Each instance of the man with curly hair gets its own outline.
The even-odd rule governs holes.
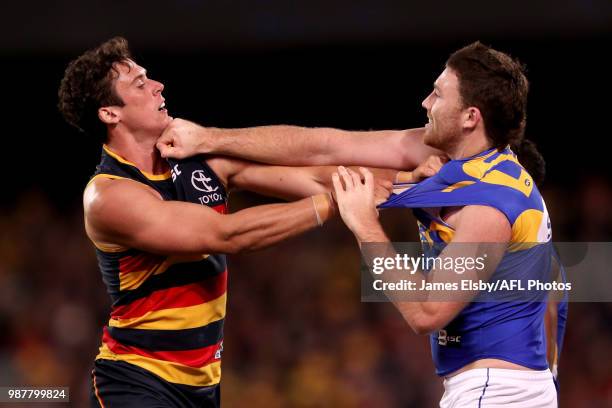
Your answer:
[[[127,407],[131,406],[168,407],[219,406],[220,369],[226,301],[227,274],[225,254],[265,247],[323,224],[335,211],[329,192],[333,168],[272,166],[219,156],[173,161],[163,160],[156,148],[156,141],[171,122],[163,95],[164,85],[148,77],[147,71],[133,60],[126,40],[118,36],[87,52],[69,64],[59,89],[59,109],[68,123],[104,142],[99,165],[84,192],[83,201],[86,233],[95,246],[100,270],[112,302],[111,317],[103,330],[102,343],[92,371],[92,406]],[[227,214],[227,193],[230,188],[241,188],[285,199],[299,199],[290,203],[263,205]],[[323,134],[332,130],[278,126],[246,130],[242,132],[273,132],[279,136],[301,131]],[[413,163],[430,151],[415,139]],[[381,170],[377,174],[391,180],[398,172]],[[403,132],[380,132],[381,137],[396,137]],[[386,198],[389,190],[380,188],[380,199]]]

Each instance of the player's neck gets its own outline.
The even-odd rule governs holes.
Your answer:
[[[152,135],[146,135],[124,132],[109,132],[108,139],[106,145],[114,152],[126,160],[132,163],[142,171],[153,174],[162,174],[168,171],[168,165],[166,161],[162,159],[155,145],[158,136]]]
[[[463,137],[460,142],[454,145],[450,150],[446,152],[449,157],[454,160],[464,159],[478,154],[491,148],[491,143],[483,132],[475,132]]]

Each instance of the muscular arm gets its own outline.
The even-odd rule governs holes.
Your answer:
[[[435,269],[429,273],[428,277],[421,275],[422,280],[446,282],[455,282],[459,285],[459,280],[488,280],[499,264],[504,254],[511,235],[511,228],[506,216],[492,207],[482,206],[467,206],[459,210],[455,228],[455,233],[452,240],[440,254],[442,258],[453,258],[468,257],[475,259],[480,257],[485,259],[485,269],[477,274],[472,271],[467,271],[462,275],[456,275],[449,277],[449,271]],[[453,295],[453,301],[395,302],[396,306],[404,318],[415,332],[421,334],[427,334],[443,328],[455,318],[476,295],[478,291],[461,291]]]
[[[285,200],[294,200],[310,196],[329,193],[332,188],[331,177],[337,168],[333,166],[316,166],[306,167],[274,166],[222,156],[207,159],[207,163],[221,179],[225,181],[229,188],[252,191],[264,195],[279,198]],[[397,178],[399,172],[395,170],[374,168],[369,170],[375,175],[375,196],[381,202],[385,200],[390,193],[393,181]],[[412,173],[400,172],[403,178]]]
[[[350,131],[328,128],[306,128],[294,126],[266,126],[238,129],[206,128],[185,120],[175,119],[160,138],[157,146],[163,156],[181,158],[204,153],[222,154],[270,164],[298,166],[329,165],[352,165],[409,170],[414,168],[431,154],[440,154],[437,150],[424,145],[423,140],[424,129],[369,131]]]
[[[487,206],[466,206],[457,212],[455,220],[455,233],[453,239],[440,255],[444,258],[471,257],[483,257],[486,252],[486,270],[479,276],[466,272],[460,278],[475,280],[489,277],[502,259],[506,245],[511,235],[511,228],[505,216],[497,210]],[[354,234],[359,244],[366,263],[372,266],[374,257],[395,257],[395,253],[375,214],[369,185],[372,179],[366,176],[363,184],[341,169],[340,176],[334,176],[334,186],[338,199],[339,210],[344,221]],[[477,292],[461,292],[462,298],[444,302],[428,300],[421,291],[414,300],[405,301],[390,290],[387,295],[414,331],[419,334],[426,334],[444,327],[465,307]],[[432,269],[427,276],[417,272],[413,277],[417,288],[421,287],[422,281],[433,282],[443,282],[456,281],[459,277],[455,275],[449,275],[449,271]],[[388,270],[377,277],[390,282],[397,282],[406,277],[405,271]],[[366,243],[386,243],[385,247],[363,245]],[[489,245],[475,245],[469,243],[489,243]]]
[[[162,254],[234,253],[244,250],[251,250],[265,247],[310,229],[318,225],[312,199],[308,198],[293,203],[265,205],[246,209],[229,215],[222,215],[207,207],[191,203],[162,200],[155,191],[130,180],[96,180],[86,190],[84,196],[85,219],[87,233],[94,242],[140,249],[145,251]]]

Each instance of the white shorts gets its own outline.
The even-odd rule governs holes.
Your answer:
[[[440,408],[557,408],[557,395],[550,370],[538,371],[519,370],[492,368],[481,368],[469,370],[444,380],[445,391],[440,404]]]

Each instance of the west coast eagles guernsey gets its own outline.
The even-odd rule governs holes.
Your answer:
[[[472,157],[446,163],[437,174],[390,198],[380,208],[397,207],[412,208],[418,220],[420,237],[428,256],[436,256],[453,237],[454,230],[438,216],[439,212],[424,209],[471,205],[486,205],[497,209],[507,217],[512,229],[511,239],[506,252],[489,281],[504,280],[536,280],[547,282],[551,281],[551,265],[554,254],[550,222],[544,201],[531,177],[521,165],[512,151],[507,148],[501,151],[492,149]],[[544,316],[547,298],[522,299],[518,301],[487,301],[487,293],[480,292],[475,300],[464,308],[444,329],[430,335],[431,350],[437,374],[441,376],[449,374],[474,361],[485,358],[496,358],[537,370],[543,370],[547,368]],[[559,307],[557,349],[558,357],[564,332],[567,312],[567,302],[562,302]]]

